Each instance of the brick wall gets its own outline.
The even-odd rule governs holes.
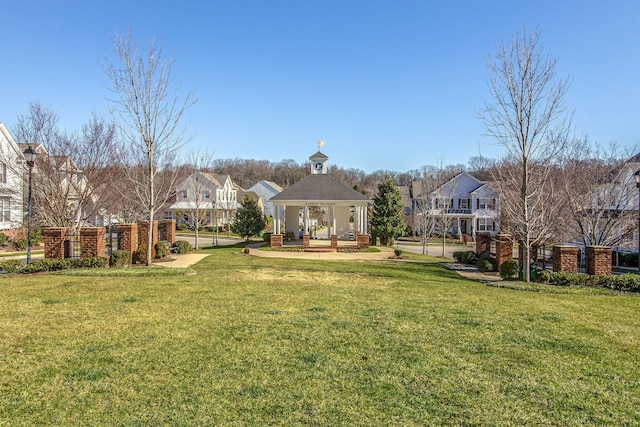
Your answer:
[[[310,246],[310,235],[308,234],[304,234],[302,237],[302,246],[306,248]]]
[[[274,233],[272,235],[271,233],[270,243],[271,247],[282,247],[283,245],[283,238],[282,234],[278,234]]]
[[[158,220],[158,232],[159,240],[166,240],[171,247],[176,241],[176,220]]]
[[[65,243],[70,240],[70,229],[67,227],[47,227],[43,229],[45,250],[45,258],[63,259],[65,256]]]
[[[513,258],[513,242],[510,235],[504,234],[497,234],[496,237],[496,260],[498,271],[501,264],[507,261],[511,261]]]
[[[338,246],[338,236],[334,234],[332,234],[331,237],[331,247],[333,248],[337,248]]]
[[[578,271],[578,257],[579,249],[574,246],[557,245],[553,247],[553,271],[575,273]]]
[[[80,233],[81,258],[84,258],[98,256],[105,256],[105,227],[88,227],[86,228],[81,228]]]
[[[146,247],[149,229],[149,222],[139,222],[138,225],[138,245],[142,245]],[[158,220],[153,221],[152,240],[152,249],[158,241]]]
[[[475,251],[477,256],[487,255],[490,253],[491,245],[491,237],[490,233],[484,232],[480,232],[476,234],[476,247]]]
[[[585,254],[586,252],[587,273],[593,275],[607,275],[611,274],[612,268],[612,250],[610,247],[596,246],[586,246]]]
[[[369,247],[370,243],[368,234],[363,234],[357,233],[356,238],[357,243],[357,247],[361,249]]]
[[[132,254],[137,250],[138,244],[138,228],[137,224],[120,224],[115,228],[118,238],[117,249],[126,251]]]

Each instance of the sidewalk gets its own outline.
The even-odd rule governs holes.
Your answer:
[[[446,263],[445,267],[458,273],[462,276],[469,279],[479,281],[483,283],[490,283],[500,281],[503,279],[497,274],[486,274],[479,271],[475,265],[468,265],[460,263]]]

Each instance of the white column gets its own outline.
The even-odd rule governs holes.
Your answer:
[[[280,234],[280,214],[279,216],[280,211],[280,207],[275,205],[274,206],[275,210],[274,215],[274,233],[276,234]]]
[[[303,235],[308,233],[309,225],[309,208],[306,204],[304,207],[303,214]]]
[[[335,203],[332,207],[332,234],[336,234],[337,227],[336,220],[336,208]]]

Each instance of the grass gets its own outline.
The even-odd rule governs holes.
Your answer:
[[[162,268],[137,268],[135,277],[102,277],[66,274],[0,277],[0,425],[548,425],[637,425],[640,418],[640,380],[636,372],[640,361],[640,297],[564,294],[490,287],[465,279],[433,262],[328,262],[240,256],[238,248],[208,248],[214,254],[194,266],[195,276],[185,271],[155,277]]]

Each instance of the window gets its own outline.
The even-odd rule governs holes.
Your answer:
[[[481,198],[477,200],[477,208],[480,209],[494,209],[495,201],[495,199]]]
[[[11,218],[10,211],[10,199],[8,198],[0,198],[0,220],[3,222],[10,222]]]
[[[0,183],[6,183],[7,181],[7,168],[5,163],[0,163]]]
[[[465,198],[466,199],[459,199],[459,209],[469,209],[469,200]]]
[[[211,194],[209,190],[205,190],[204,193],[204,198],[205,200],[209,200]]]
[[[169,220],[174,218],[173,217],[172,211],[164,211],[163,219]]]
[[[493,220],[490,218],[479,218],[478,221],[478,230],[476,231],[494,231],[495,229]]]
[[[188,192],[187,190],[183,190],[181,192],[182,194],[182,198],[185,199],[188,197]]]
[[[449,209],[453,204],[453,199],[439,198],[441,199],[436,199],[436,209]]]

